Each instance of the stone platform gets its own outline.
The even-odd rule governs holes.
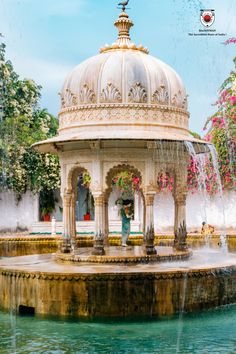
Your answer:
[[[18,314],[20,308],[33,310],[37,314],[89,317],[102,317],[169,316],[177,313],[182,309],[184,297],[184,311],[191,312],[236,302],[236,254],[227,254],[214,250],[194,251],[191,259],[185,261],[141,264],[105,264],[93,263],[61,264],[55,261],[55,254],[38,255],[4,258],[0,258],[0,305],[2,309],[14,311]]]
[[[10,234],[0,234],[0,257],[12,257],[36,254],[55,253],[60,248],[60,244],[62,239],[61,235],[54,236],[48,235],[33,235],[26,233],[14,233]],[[203,247],[206,242],[203,235],[194,233],[196,234],[188,234],[187,241],[189,248],[196,248]],[[155,236],[155,246],[172,246],[174,241],[174,235],[166,233],[167,234],[159,234]],[[76,242],[78,247],[82,248],[87,247],[93,247],[93,235],[77,235]],[[236,231],[234,230],[227,233],[228,245],[230,251],[236,251]],[[139,235],[131,235],[128,241],[130,246],[138,246],[143,244],[143,237]],[[112,246],[119,246],[121,243],[121,235],[109,235],[109,244]],[[213,235],[209,241],[212,247],[218,248],[220,237],[219,233]]]
[[[60,262],[66,262],[79,263],[81,262],[98,263],[129,264],[136,263],[163,262],[169,261],[186,260],[191,256],[192,252],[189,250],[181,251],[177,251],[170,247],[155,247],[157,254],[151,255],[146,255],[146,250],[144,246],[128,246],[125,248],[121,246],[115,247],[105,247],[105,255],[101,256],[97,255],[92,255],[93,248],[82,248],[75,250],[72,254],[56,253],[56,260]]]

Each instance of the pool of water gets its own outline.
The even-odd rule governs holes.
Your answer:
[[[109,321],[85,322],[78,320],[54,319],[31,317],[20,317],[0,312],[0,354],[8,354],[20,353],[25,354],[40,353],[44,354],[69,353],[157,353],[165,354],[178,353],[188,354],[199,353],[203,354],[210,353],[229,354],[236,353],[236,305],[233,305],[193,315],[185,315],[167,320],[137,321]]]

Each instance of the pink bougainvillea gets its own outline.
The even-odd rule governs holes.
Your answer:
[[[225,188],[234,188],[236,179],[236,71],[234,70],[221,86],[218,100],[214,105],[218,107],[218,111],[211,117],[207,121],[204,130],[209,129],[204,139],[208,142],[213,142],[218,152],[219,160],[219,167],[222,183]],[[236,39],[230,39],[231,43],[236,43]],[[236,66],[236,57],[234,60]]]
[[[205,140],[208,142],[210,142],[212,139],[212,134],[208,134],[205,136]]]
[[[165,190],[172,191],[174,187],[174,177],[169,175],[170,174],[166,173],[162,172],[158,177],[157,183],[160,190]]]
[[[230,38],[224,42],[224,45],[235,44],[236,44],[236,38],[235,37],[231,37],[233,38]]]
[[[204,138],[206,141],[214,144],[218,153],[219,159],[219,170],[223,188],[236,188],[236,72],[232,71],[229,78],[226,79],[221,88],[218,99],[214,106],[217,106],[217,112],[212,116],[208,118],[203,130],[207,132]],[[207,193],[212,194],[218,193],[220,189],[218,177],[212,162],[211,157],[206,155],[205,160],[201,160],[201,169],[199,172],[199,162],[191,158],[189,163],[187,181],[189,190],[194,193],[199,189],[204,189]],[[174,178],[163,172],[158,178],[157,182],[160,190],[167,190],[172,191],[174,187]],[[236,57],[234,61],[236,63]]]
[[[231,96],[230,98],[230,102],[232,106],[236,105],[236,96]]]

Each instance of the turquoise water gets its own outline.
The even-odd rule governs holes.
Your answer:
[[[184,315],[182,320],[178,318],[167,320],[160,320],[129,322],[85,322],[77,320],[71,321],[29,317],[18,317],[0,312],[0,354],[11,354],[18,353],[26,354],[39,353],[45,354],[78,353],[153,353],[170,354],[175,353],[194,354],[192,353],[211,354],[216,353],[221,354],[225,353],[229,354],[236,353],[236,305],[224,307],[213,311],[204,312],[197,315]]]

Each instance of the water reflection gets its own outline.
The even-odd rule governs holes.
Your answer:
[[[17,317],[15,321],[15,330],[12,329],[10,316],[4,313],[0,313],[0,354],[15,353],[19,354],[38,353],[46,354],[53,353],[149,353],[155,353],[166,354],[176,353],[179,332],[178,331],[179,322],[178,318],[172,318],[171,320],[133,321],[82,322],[77,320],[54,319],[23,317]],[[195,315],[185,315],[182,323],[181,340],[179,343],[178,353],[192,354],[195,353],[234,353],[236,345],[235,335],[236,331],[236,306],[227,306],[213,311],[209,311]]]

